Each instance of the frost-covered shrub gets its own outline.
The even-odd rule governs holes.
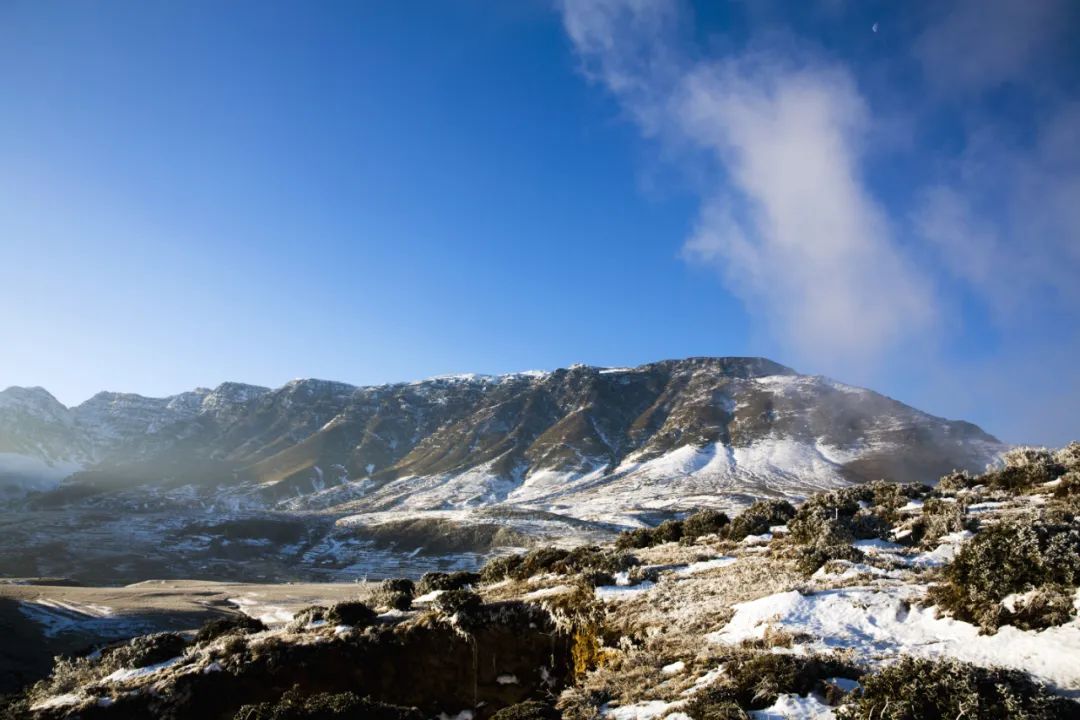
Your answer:
[[[188,644],[187,640],[178,634],[165,632],[137,637],[125,643],[111,646],[102,650],[101,655],[103,662],[122,668],[140,668],[158,664],[184,654]]]
[[[278,701],[242,706],[234,716],[234,720],[351,720],[358,718],[369,720],[422,720],[425,716],[418,710],[374,701],[351,692],[337,693],[321,693],[305,695],[295,688],[283,694]]]
[[[943,492],[954,493],[971,488],[978,484],[978,480],[966,471],[955,471],[940,478],[937,484],[937,489]]]
[[[569,551],[561,548],[551,547],[542,547],[528,552],[521,558],[521,562],[510,570],[509,575],[514,579],[520,580],[554,571],[554,566],[569,555]]]
[[[719,717],[740,717],[736,715],[717,714],[732,712],[731,703],[743,709],[758,710],[772,705],[780,694],[792,693],[806,695],[820,688],[823,680],[836,677],[859,679],[860,671],[846,662],[828,655],[799,655],[765,652],[733,657],[724,666],[724,675],[713,684],[696,694],[684,711],[695,720]]]
[[[306,607],[294,614],[292,619],[288,625],[288,629],[293,632],[298,632],[303,630],[313,623],[327,622],[328,607],[315,605]]]
[[[1013,626],[1023,630],[1037,630],[1063,624],[1070,621],[1075,612],[1074,603],[1075,589],[1059,585],[1047,585],[1014,598],[1006,598],[1001,615],[1000,624]]]
[[[852,562],[862,562],[866,556],[858,549],[847,543],[817,543],[809,545],[798,546],[796,557],[800,571],[807,575],[811,575],[827,563],[833,561],[842,560]]]
[[[1066,472],[1066,467],[1058,462],[1054,453],[1045,448],[1021,447],[1009,451],[1003,455],[1004,467],[988,471],[979,480],[993,489],[1015,492],[1023,490],[1055,480]],[[1070,453],[1066,452],[1063,456],[1067,459]]]
[[[261,632],[267,629],[266,625],[259,620],[245,615],[237,615],[224,618],[213,619],[204,624],[197,633],[195,637],[195,642],[200,644],[209,642],[225,635],[238,634],[247,634]]]
[[[417,594],[426,594],[438,590],[443,591],[470,587],[480,581],[481,575],[477,573],[461,571],[450,573],[430,572],[423,575],[416,589]]]
[[[803,503],[788,524],[790,539],[803,544],[826,545],[845,544],[857,539],[888,538],[897,519],[897,510],[911,498],[923,496],[930,490],[922,486],[889,484],[881,482],[855,486],[813,496]]]
[[[638,558],[621,550],[610,550],[594,546],[581,546],[571,551],[561,560],[552,565],[552,571],[561,574],[571,574],[587,572],[598,572],[611,574],[625,571],[639,564]]]
[[[1053,460],[1068,472],[1080,472],[1080,442],[1074,441],[1054,453]]]
[[[935,547],[944,536],[967,529],[972,523],[967,517],[962,503],[956,502],[948,502],[939,498],[928,498],[924,503],[919,517],[912,526],[912,531],[909,537],[912,543],[919,543],[926,547]]]
[[[698,538],[706,535],[719,533],[731,522],[726,514],[712,509],[702,509],[691,514],[684,520],[667,520],[652,528],[638,528],[622,532],[616,540],[615,547],[621,549],[638,549],[656,546],[670,542],[691,543]]]
[[[931,720],[961,718],[968,720],[997,720],[1004,718],[1031,720],[1064,720],[1077,717],[1076,705],[1072,701],[1052,695],[1022,672],[997,668],[984,668],[952,660],[930,660],[905,656],[899,661],[862,678],[862,692],[855,695],[851,703],[840,708],[839,717],[849,720]]]
[[[1028,519],[994,525],[982,531],[962,546],[953,562],[944,569],[943,582],[931,588],[930,598],[960,618],[979,624],[984,630],[993,631],[1008,620],[1007,611],[1001,603],[1008,596],[1031,591],[1050,585],[1072,587],[1080,583],[1080,532],[1075,527],[1048,524],[1037,520]],[[1056,604],[1050,603],[1046,605],[1048,612],[1042,619],[1029,613],[1023,618],[1028,627],[1047,627],[1060,618]]]
[[[785,524],[795,516],[796,510],[788,501],[772,499],[763,499],[757,501],[733,519],[727,527],[726,534],[727,539],[739,541],[750,535],[758,535],[768,532],[770,527]]]
[[[356,600],[340,602],[330,607],[326,614],[326,618],[329,623],[336,625],[346,625],[356,627],[367,627],[376,621],[377,613],[364,602]]]
[[[636,528],[620,533],[615,542],[615,547],[619,549],[641,549],[650,547],[656,544],[652,528]]]
[[[551,573],[560,575],[591,574],[599,573],[609,575],[627,570],[638,564],[637,557],[618,549],[613,550],[596,546],[580,546],[572,550],[550,547],[536,549],[524,555],[497,559],[489,562],[481,571],[481,577],[487,582],[495,582],[508,577],[518,580],[524,580],[539,575]]]
[[[550,705],[541,701],[530,700],[503,708],[492,715],[490,720],[560,720],[561,714]]]
[[[480,570],[480,581],[486,583],[492,583],[501,581],[511,576],[512,571],[521,564],[523,556],[514,554],[512,555],[500,556],[488,560]]]
[[[458,589],[447,591],[439,595],[432,603],[433,608],[440,614],[458,626],[467,629],[472,629],[484,623],[482,617],[484,605],[480,596],[470,590]]]
[[[411,608],[413,598],[415,594],[415,585],[412,580],[401,578],[384,580],[373,594],[372,601],[377,607],[403,611]]]
[[[707,535],[718,533],[731,522],[725,513],[710,509],[702,509],[688,516],[683,522],[683,535],[688,538],[695,539]]]

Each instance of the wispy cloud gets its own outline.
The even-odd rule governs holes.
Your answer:
[[[806,55],[799,57],[752,51],[720,59],[695,58],[672,44],[686,20],[675,3],[607,0],[601,3],[568,1],[562,6],[566,28],[591,77],[607,86],[646,135],[697,150],[717,166],[724,180],[701,194],[701,209],[693,235],[685,241],[684,257],[717,268],[726,283],[796,356],[813,363],[845,368],[871,362],[902,341],[931,328],[936,320],[932,288],[894,242],[894,229],[860,176],[869,113],[852,77],[843,68]]]
[[[704,161],[712,184],[697,183],[700,210],[681,254],[688,262],[713,268],[794,363],[848,377],[871,379],[881,360],[916,354],[921,383],[907,385],[908,396],[939,412],[976,413],[1009,439],[1063,441],[1080,432],[1080,417],[1072,406],[1062,409],[1063,387],[1074,397],[1080,376],[1069,359],[1080,347],[1080,170],[1080,110],[1066,31],[1080,20],[1080,6],[1065,0],[957,0],[896,8],[871,48],[856,38],[847,49],[818,45],[812,34],[799,35],[788,12],[772,2],[738,4],[748,21],[722,40],[694,30],[693,8],[677,0],[561,0],[563,22],[587,78],[607,89],[643,135],[675,150],[696,172]],[[868,170],[884,156],[877,139],[905,138],[885,151],[904,156],[904,169],[885,173],[893,189],[883,195]],[[863,17],[851,6],[827,2],[828,23]],[[957,335],[981,339],[975,347],[954,340]]]

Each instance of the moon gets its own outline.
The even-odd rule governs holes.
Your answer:
[[[877,33],[879,29],[879,23],[875,22],[872,26],[872,32]]]

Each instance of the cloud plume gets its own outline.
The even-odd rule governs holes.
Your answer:
[[[676,3],[642,0],[587,2],[568,0],[562,5],[565,27],[590,77],[606,86],[646,135],[696,152],[717,168],[721,181],[701,192],[701,208],[694,231],[684,244],[683,257],[717,268],[726,284],[789,351],[807,362],[845,368],[870,363],[899,343],[934,327],[935,311],[931,286],[897,246],[890,222],[861,177],[868,111],[852,77],[842,68],[810,56],[782,57],[752,50],[718,59],[694,57],[674,46],[680,28],[688,22]]]

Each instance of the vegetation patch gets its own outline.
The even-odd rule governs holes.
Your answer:
[[[250,634],[265,631],[268,627],[260,620],[244,615],[234,615],[229,617],[210,620],[202,626],[195,636],[195,643],[200,644],[207,643],[225,635],[242,634]]]
[[[415,595],[415,583],[411,580],[403,578],[395,578],[382,581],[378,589],[373,593],[372,602],[375,606],[388,610],[395,610],[404,611],[410,609]]]
[[[1023,672],[998,668],[985,668],[952,660],[927,660],[909,656],[862,679],[862,690],[850,704],[841,708],[839,716],[847,720],[931,720],[961,718],[968,720],[998,720],[1003,717],[1027,720],[1064,720],[1077,717],[1076,702],[1052,695]]]
[[[234,720],[347,720],[362,718],[366,720],[423,720],[424,716],[417,708],[410,708],[378,702],[351,692],[306,695],[296,689],[286,692],[278,701],[246,705],[240,708],[234,716]]]
[[[1027,628],[1048,627],[1069,619],[1073,611],[1066,611],[1062,603],[1053,599],[1064,588],[1074,588],[1080,581],[1080,531],[1071,525],[1049,524],[1033,518],[997,524],[984,529],[962,547],[953,562],[944,569],[943,582],[931,588],[930,598],[961,619],[975,623],[987,631],[993,632],[1001,625],[1016,620]],[[1033,605],[1023,604],[1021,613],[1012,612],[1004,602],[1008,597],[1041,590],[1045,597]]]
[[[725,537],[734,541],[740,541],[750,535],[759,535],[769,532],[770,527],[787,524],[795,516],[796,510],[790,503],[784,500],[770,499],[764,499],[756,501],[734,519],[727,528]]]
[[[629,570],[639,564],[637,558],[623,550],[612,550],[594,546],[581,546],[572,550],[553,547],[538,548],[523,555],[506,556],[493,559],[482,568],[480,576],[485,582],[496,582],[507,578],[521,580],[548,573],[562,575],[590,574],[608,576]]]
[[[796,655],[780,653],[760,652],[735,655],[724,664],[724,673],[720,679],[695,695],[684,711],[695,720],[704,720],[721,717],[739,717],[734,708],[757,711],[773,704],[781,694],[792,693],[804,696],[815,691],[825,693],[824,681],[829,678],[847,678],[857,680],[861,675],[861,671],[849,663],[837,657],[825,655]]]

